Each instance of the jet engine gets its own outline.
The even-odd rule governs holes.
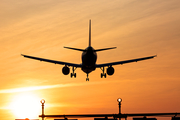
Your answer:
[[[107,74],[109,75],[113,75],[114,73],[114,68],[111,66],[107,68]]]
[[[65,75],[68,75],[70,72],[70,68],[66,66],[65,65],[62,69],[62,73]]]

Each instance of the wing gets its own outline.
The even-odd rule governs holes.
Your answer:
[[[153,56],[152,56],[140,58],[128,60],[115,62],[108,63],[102,64],[96,64],[97,69],[99,67],[111,66],[114,65],[122,64],[120,65],[133,62],[141,61],[144,60],[151,59],[157,56],[157,55]]]
[[[81,67],[82,65],[81,64],[77,64],[65,62],[53,60],[47,59],[36,57],[31,56],[27,55],[20,54],[23,56],[27,58],[38,60],[46,62],[54,63],[55,64],[68,65],[68,66]]]

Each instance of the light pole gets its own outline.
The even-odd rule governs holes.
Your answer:
[[[119,98],[116,100],[118,101],[119,109],[119,116],[121,113],[121,104],[122,100],[123,99]],[[121,117],[119,117],[119,120],[121,120]]]
[[[44,106],[45,100],[43,99],[40,101],[42,105],[42,120],[44,120]]]

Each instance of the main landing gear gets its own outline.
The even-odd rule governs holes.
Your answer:
[[[102,69],[100,66],[100,68],[103,72],[102,74],[101,72],[101,78],[104,78],[102,77],[106,78],[106,73],[104,73],[104,67]]]
[[[75,79],[76,77],[76,73],[73,72],[75,71],[77,67],[72,66],[74,67],[72,69],[73,73],[70,74],[71,78],[74,76]]]

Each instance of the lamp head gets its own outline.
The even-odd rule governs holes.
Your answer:
[[[122,99],[120,98],[117,99],[118,102],[122,102]]]
[[[43,99],[40,101],[43,105],[45,102],[45,100]]]

